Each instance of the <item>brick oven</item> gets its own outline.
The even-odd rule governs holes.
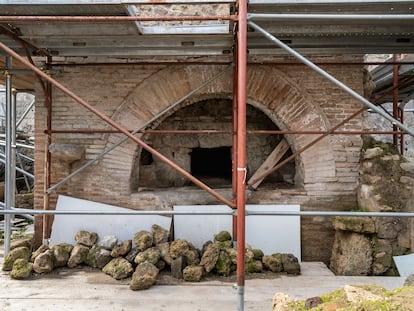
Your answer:
[[[149,132],[140,135],[145,142],[225,196],[231,199],[232,97],[232,83],[231,72],[225,65],[136,65],[126,64],[109,65],[90,64],[61,66],[53,76],[59,81],[124,127],[134,130],[197,87],[204,81],[222,71],[227,70],[224,74],[151,124]],[[306,146],[320,134],[299,133],[303,131],[326,131],[361,108],[360,104],[304,66],[295,64],[288,58],[274,58],[271,63],[262,65],[254,63],[248,65],[247,80],[247,180],[251,177],[277,145],[285,139],[288,145],[284,158]],[[217,200],[197,187],[134,143],[127,141],[59,188],[51,197],[52,208],[58,193],[134,209],[171,209],[173,205],[194,204],[218,204]],[[256,189],[248,192],[247,204],[300,204],[302,210],[349,210],[355,208],[360,152],[362,143],[359,135],[337,135],[326,137],[265,179]],[[53,143],[82,146],[85,151],[81,159],[71,162],[66,161],[52,154],[51,181],[53,185],[120,139],[122,135],[108,131],[109,127],[94,115],[59,92],[54,90],[52,112]],[[302,217],[302,248],[303,260],[316,260],[329,261],[333,236],[329,218],[321,217]],[[36,132],[36,181],[35,208],[43,208],[44,159],[47,148],[44,130],[47,126],[47,108],[39,104],[36,108],[35,128]],[[363,88],[363,72],[360,68],[328,64],[325,69],[361,93]],[[313,61],[361,61],[361,55],[331,57],[315,56]],[[343,125],[339,130],[362,130],[361,119],[358,117]],[[298,134],[262,134],[260,130],[298,131]],[[39,90],[37,95],[40,102],[43,93]],[[179,130],[194,131],[180,134]]]

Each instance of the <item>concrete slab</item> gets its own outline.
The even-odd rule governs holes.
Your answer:
[[[122,310],[126,311],[133,310],[156,311],[154,310],[184,311],[237,310],[237,299],[236,292],[233,288],[233,282],[216,280],[209,280],[198,283],[182,283],[178,285],[157,285],[145,291],[130,291],[126,281],[116,281],[99,271],[87,271],[79,269],[63,269],[48,275],[36,276],[29,280],[23,281],[12,280],[5,272],[0,272],[0,311],[42,310],[74,310],[79,311],[88,310]],[[378,277],[336,276],[322,263],[309,263],[305,262],[301,264],[303,274],[299,276],[291,276],[281,275],[268,279],[258,279],[246,280],[245,293],[245,310],[271,310],[272,298],[276,292],[283,292],[299,299],[303,299],[323,294],[340,288],[348,284],[374,284],[382,286],[388,289],[393,289],[403,286],[404,277]]]

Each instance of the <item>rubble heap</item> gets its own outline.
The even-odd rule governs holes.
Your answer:
[[[153,225],[151,231],[141,231],[136,233],[131,240],[119,241],[115,235],[105,236],[100,240],[96,233],[85,231],[79,231],[74,238],[77,244],[60,243],[50,247],[43,245],[32,253],[28,243],[17,245],[6,256],[3,267],[4,271],[11,271],[10,276],[16,279],[24,279],[29,277],[33,272],[39,274],[51,272],[54,268],[65,267],[73,268],[83,264],[95,268],[100,269],[105,273],[118,280],[131,277],[129,285],[132,290],[140,290],[149,288],[156,283],[159,272],[164,270],[169,271],[174,278],[181,279],[190,282],[199,282],[206,275],[228,276],[236,271],[237,259],[237,252],[229,232],[223,231],[215,235],[213,241],[206,242],[200,251],[185,239],[169,240],[170,232],[157,225]],[[260,249],[255,249],[247,245],[245,249],[245,265],[246,273],[259,273],[265,271],[270,271],[277,273],[300,274],[300,266],[296,257],[291,254],[274,254],[266,256]]]

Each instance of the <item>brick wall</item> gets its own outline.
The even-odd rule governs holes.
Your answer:
[[[219,65],[142,65],[122,66],[91,66],[65,67],[55,78],[82,98],[126,128],[135,129],[211,77],[226,67]],[[274,65],[248,65],[247,102],[264,113],[281,129],[298,130],[327,130],[360,108],[360,104],[317,74],[301,65],[281,64]],[[248,204],[273,203],[277,204],[300,203],[303,210],[344,210],[356,207],[355,189],[357,184],[361,138],[354,135],[328,136],[296,158],[297,176],[297,185],[295,189],[286,190],[276,189],[260,189],[250,196]],[[131,186],[132,173],[137,154],[137,144],[128,141],[70,180],[51,197],[52,208],[58,193],[136,209],[169,209],[175,204],[209,204],[218,202],[207,194],[181,196],[178,189],[172,192],[135,192]],[[70,164],[52,158],[52,185],[123,137],[117,134],[53,134],[52,142],[78,144],[85,146],[84,159]],[[54,130],[99,129],[110,129],[104,122],[57,90],[53,90],[53,121],[52,126]],[[329,220],[322,217],[302,218],[302,251],[304,260],[318,260],[329,261],[333,233]],[[35,208],[43,208],[45,143],[46,109],[42,103],[42,93],[38,91],[35,124],[36,146],[35,158],[36,166]],[[226,74],[184,102],[183,106],[211,98],[231,98],[231,69]],[[362,69],[346,66],[326,66],[327,70],[358,92],[362,93]],[[301,135],[286,135],[293,153],[313,141],[318,135]],[[340,128],[345,130],[361,129],[361,119],[357,118]],[[41,228],[41,220],[37,220],[37,228]]]

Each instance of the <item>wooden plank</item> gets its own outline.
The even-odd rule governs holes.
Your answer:
[[[248,182],[248,184],[252,181],[264,174],[275,166],[289,149],[289,145],[286,139],[284,137],[279,143],[272,152],[266,159],[253,175],[251,177]],[[254,184],[249,186],[251,187],[249,188],[256,189],[264,179],[261,179]]]

